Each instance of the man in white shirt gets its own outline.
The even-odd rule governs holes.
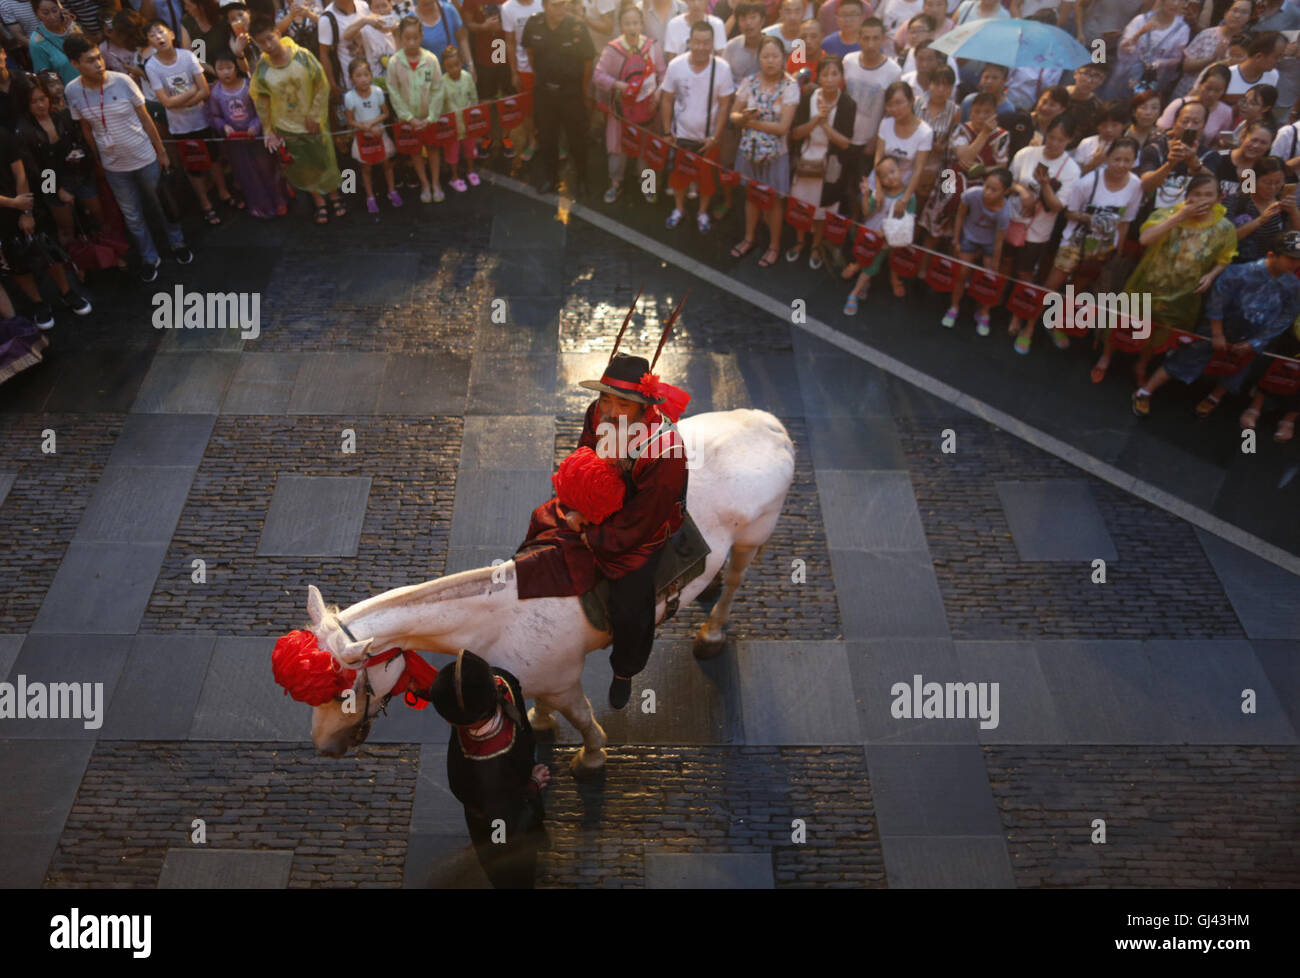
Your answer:
[[[615,16],[618,0],[582,0],[581,4],[573,3],[571,13],[586,25],[598,57],[606,45],[616,33]],[[604,124],[602,119],[600,123],[603,132]]]
[[[857,106],[852,143],[855,154],[866,160],[873,159],[878,128],[884,112],[884,93],[889,84],[901,78],[902,70],[896,61],[886,58],[882,52],[884,37],[883,23],[873,16],[865,21],[860,31],[861,51],[846,58],[844,62],[845,87]],[[849,186],[857,186],[856,179]]]
[[[783,44],[787,57],[792,53],[795,42],[801,37],[802,19],[804,8],[804,0],[781,0],[779,21],[763,29],[763,33],[778,38]]]
[[[714,36],[713,47],[714,54],[722,54],[727,40],[724,22],[718,17],[708,14],[708,0],[687,0],[687,11],[669,21],[665,32],[664,53],[670,57],[687,51],[692,27],[696,22],[707,21],[712,28]]]
[[[1272,31],[1264,31],[1252,36],[1247,48],[1247,58],[1230,69],[1231,79],[1222,101],[1234,105],[1248,89],[1258,84],[1277,85],[1279,77],[1278,64],[1286,47],[1285,35]]]
[[[693,25],[689,41],[689,53],[678,56],[670,62],[661,86],[664,96],[660,104],[663,130],[675,146],[695,152],[713,161],[717,161],[719,144],[735,86],[731,71],[726,61],[713,54],[713,33],[711,25],[701,20]],[[708,204],[715,188],[714,165],[701,161],[698,181],[699,195],[698,228],[703,233],[709,230]],[[689,178],[679,178],[675,172],[668,183],[674,194],[675,206],[666,223],[668,228],[675,228],[682,219]]]
[[[500,10],[501,28],[506,36],[506,53],[512,87],[516,93],[531,93],[534,87],[534,74],[528,53],[521,43],[526,22],[535,14],[543,13],[541,0],[507,0]],[[526,115],[520,127],[523,141],[522,157],[525,162],[531,159],[536,149],[535,127],[532,113]],[[512,146],[504,148],[505,156],[513,156]]]
[[[353,59],[366,57],[359,28],[352,36],[348,36],[349,29],[356,21],[372,16],[367,0],[334,0],[325,9],[318,21],[320,59],[334,96],[339,98],[353,87],[347,67]]]

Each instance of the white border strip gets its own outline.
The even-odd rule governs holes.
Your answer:
[[[811,316],[803,323],[789,323],[987,422],[1127,492],[1300,577],[1300,558],[1227,522],[1202,509],[1089,454],[943,382],[828,326]],[[554,194],[540,195],[531,186],[484,168],[489,181],[547,205],[556,204],[576,217],[721,289],[785,322],[790,322],[790,308],[779,301],[586,206]]]

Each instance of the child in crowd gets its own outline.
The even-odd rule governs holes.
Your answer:
[[[170,137],[208,144],[214,135],[209,127],[205,105],[209,96],[209,86],[200,63],[191,51],[175,47],[175,35],[164,21],[156,19],[148,23],[148,39],[157,51],[144,67],[151,84],[166,111]],[[227,188],[221,167],[210,162],[205,166],[196,159],[185,163],[186,173],[208,224],[217,226],[221,223],[209,196],[209,177],[215,185],[219,198],[228,205],[233,205],[233,200]]]
[[[367,24],[361,28],[361,41],[364,54],[376,83],[382,87],[386,87],[385,82],[388,61],[398,48],[394,35],[400,19],[394,12],[390,0],[370,0],[371,14],[382,19],[383,27]]]
[[[211,58],[219,82],[212,89],[207,108],[211,129],[227,138],[223,146],[250,213],[255,218],[269,219],[287,214],[288,201],[275,159],[261,144],[262,128],[249,91],[249,81],[238,71],[236,55],[228,51],[219,51]]]
[[[390,58],[388,66],[387,88],[397,122],[407,124],[420,135],[442,115],[443,91],[441,83],[442,73],[437,57],[422,47],[423,27],[415,16],[406,16],[400,23],[398,33],[401,50]],[[440,151],[436,145],[424,145],[412,159],[421,187],[420,200],[425,203],[445,201],[445,195],[440,184]]]
[[[896,204],[904,197],[907,188],[903,180],[902,171],[896,159],[886,155],[875,167],[871,176],[862,180],[861,184],[864,227],[882,234],[884,220],[891,215]],[[851,316],[856,314],[860,300],[866,297],[872,278],[888,265],[891,249],[885,246],[870,266],[861,271],[844,307],[843,314]],[[891,266],[888,273],[896,296],[903,291],[903,283]],[[907,213],[916,214],[916,200],[914,195],[907,203]]]
[[[389,191],[388,198],[393,207],[402,207],[403,201],[395,187],[392,158],[395,149],[384,125],[391,115],[383,89],[374,85],[368,62],[363,58],[356,58],[349,64],[349,74],[353,87],[344,97],[348,128],[358,130],[352,144],[351,152],[354,159],[361,164],[367,211],[372,215],[378,213],[378,206],[374,194],[372,175],[373,163],[364,160],[360,146],[362,142],[382,146],[384,156],[382,163]]]
[[[1096,133],[1082,139],[1072,155],[1084,176],[1104,164],[1111,145],[1122,135],[1130,120],[1130,110],[1127,102],[1114,102],[1106,105],[1099,118]]]
[[[480,179],[474,169],[476,154],[475,139],[467,137],[463,109],[478,103],[478,99],[474,77],[462,69],[462,59],[457,46],[447,46],[442,55],[443,78],[442,82],[443,112],[454,112],[457,131],[457,141],[447,146],[445,156],[453,177],[449,184],[455,191],[464,193],[467,189],[466,182],[475,187],[480,186]],[[457,165],[463,155],[467,177],[463,179],[457,175]]]
[[[954,240],[956,257],[963,263],[974,263],[981,260],[986,268],[996,273],[999,267],[1005,235],[1013,214],[1008,194],[1015,181],[1011,171],[999,166],[987,175],[982,186],[969,188],[962,196],[955,223]],[[964,264],[959,267],[950,305],[940,324],[951,329],[955,325],[971,269]],[[978,336],[988,336],[990,332],[990,305],[979,304],[975,316]]]

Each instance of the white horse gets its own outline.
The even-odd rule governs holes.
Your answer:
[[[586,654],[607,645],[612,637],[589,624],[577,596],[519,600],[513,560],[385,592],[341,610],[327,607],[317,587],[309,586],[308,613],[318,644],[345,666],[359,669],[353,710],[345,713],[341,699],[313,708],[312,739],[319,752],[334,757],[363,742],[375,715],[403,672],[402,657],[361,669],[366,657],[393,647],[452,655],[464,647],[515,675],[536,706],[528,714],[535,729],[555,729],[554,711],[562,714],[582,734],[583,746],[572,762],[574,774],[594,773],[604,765],[606,739],[580,683]],[[721,596],[697,633],[695,655],[705,659],[722,652],[729,609],[746,569],[775,528],[794,475],[794,447],[783,425],[770,413],[746,409],[697,415],[678,423],[688,449],[689,474],[687,508],[711,550],[704,572],[682,590],[682,606],[706,589],[730,553]],[[656,621],[663,619],[664,603],[659,602]]]

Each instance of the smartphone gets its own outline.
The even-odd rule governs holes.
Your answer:
[[[1294,196],[1296,192],[1297,188],[1300,184],[1294,183],[1289,183],[1284,185],[1282,192],[1282,197],[1285,198]]]
[[[1194,146],[1197,142],[1199,138],[1199,132],[1188,130],[1184,130],[1179,139],[1187,146]]]

